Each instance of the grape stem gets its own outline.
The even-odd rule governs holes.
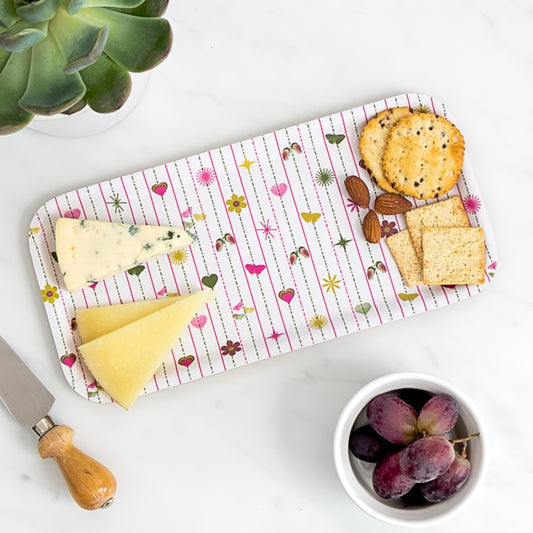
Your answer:
[[[454,448],[456,444],[462,444],[462,451],[458,454],[464,458],[466,458],[466,452],[468,444],[468,441],[473,438],[480,437],[480,433],[475,433],[477,434],[468,434],[466,437],[457,439],[450,441],[453,447],[454,445]]]

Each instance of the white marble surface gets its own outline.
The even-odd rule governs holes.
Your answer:
[[[53,462],[39,459],[33,434],[21,428],[0,408],[0,472],[0,530],[22,532],[93,531],[340,532],[355,530],[376,533],[396,529],[366,516],[348,499],[336,477],[332,456],[332,437],[336,420],[347,399],[369,379],[394,371],[412,370],[432,373],[463,389],[476,403],[488,426],[491,453],[486,481],[466,511],[432,531],[526,531],[531,529],[529,506],[533,474],[530,449],[533,438],[530,390],[533,379],[531,322],[533,297],[528,272],[532,261],[529,199],[533,197],[531,162],[533,102],[533,5],[530,0],[450,0],[446,2],[347,0],[260,3],[175,0],[167,12],[175,30],[174,52],[151,75],[148,87],[137,108],[114,129],[88,138],[63,139],[28,130],[0,139],[1,308],[0,332],[20,353],[57,398],[52,416],[76,429],[76,443],[113,469],[120,485],[114,505],[106,511],[86,512],[73,505]],[[443,100],[457,118],[491,219],[498,248],[498,274],[490,288],[474,298],[458,304],[142,398],[128,414],[114,405],[96,405],[80,398],[68,386],[59,367],[27,250],[27,225],[34,212],[44,202],[59,193],[323,115],[406,91],[424,92]]]

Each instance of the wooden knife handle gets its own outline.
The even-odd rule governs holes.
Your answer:
[[[84,509],[91,510],[105,508],[111,504],[116,490],[116,480],[112,473],[104,466],[75,447],[72,442],[74,432],[69,426],[57,425],[45,433],[40,439],[38,445],[38,450],[41,457],[55,459],[71,494],[78,505]]]

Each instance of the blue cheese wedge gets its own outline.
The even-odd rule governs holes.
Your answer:
[[[90,220],[83,220],[67,218],[58,218],[55,228],[56,255],[66,288],[70,291],[78,290],[91,284],[125,271],[153,259],[190,245],[193,239],[185,230],[173,227],[127,224]]]

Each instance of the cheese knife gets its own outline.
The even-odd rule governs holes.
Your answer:
[[[57,462],[70,493],[80,507],[89,510],[105,508],[112,504],[116,488],[116,480],[112,473],[104,466],[75,447],[72,442],[74,432],[70,427],[63,425],[56,425],[50,417],[49,413],[55,399],[1,336],[0,339],[0,398],[14,418],[24,427],[33,430],[39,439],[37,448],[41,458],[52,458]]]

